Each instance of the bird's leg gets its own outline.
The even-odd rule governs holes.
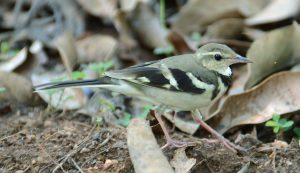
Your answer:
[[[166,127],[161,117],[162,114],[166,108],[165,106],[158,106],[154,111],[155,118],[156,118],[161,127],[166,139],[166,144],[161,148],[163,149],[167,148],[169,146],[179,148],[189,146],[195,145],[195,143],[189,142],[183,142],[172,139],[169,133],[168,132]]]
[[[226,147],[234,152],[236,152],[236,148],[238,150],[245,150],[241,147],[237,146],[224,137],[212,128],[206,123],[202,120],[202,116],[199,110],[194,110],[193,112],[192,110],[192,115],[195,122],[196,122],[202,127],[205,129],[214,136]]]

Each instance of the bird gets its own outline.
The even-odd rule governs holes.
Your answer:
[[[238,54],[226,45],[217,43],[208,43],[197,49],[194,53],[177,55],[162,59],[143,63],[118,70],[106,71],[102,77],[95,79],[69,81],[55,82],[43,84],[34,87],[36,92],[51,89],[73,87],[94,87],[106,89],[115,92],[145,100],[155,105],[154,111],[154,115],[161,127],[166,139],[165,147],[169,146],[178,147],[187,146],[186,142],[177,141],[171,138],[165,126],[161,116],[166,110],[183,111],[190,111],[193,118],[197,123],[209,132],[228,148],[235,152],[240,148],[221,135],[208,125],[203,119],[199,108],[207,107],[215,100],[221,97],[226,91],[230,84],[232,74],[231,65],[238,63],[251,63],[249,59]]]

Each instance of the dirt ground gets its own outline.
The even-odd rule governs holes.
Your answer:
[[[1,107],[0,125],[0,172],[81,172],[112,172],[129,173],[134,171],[126,144],[126,129],[122,127],[98,127],[92,123],[89,117],[81,115],[76,115],[72,112],[50,112],[43,108],[9,105]],[[186,149],[187,156],[196,159],[196,163],[191,172],[211,173],[218,172],[230,173],[233,172],[282,172],[297,173],[300,169],[300,151],[298,142],[294,140],[290,145],[286,147],[272,144],[264,144],[248,135],[244,135],[238,143],[245,148],[251,148],[247,152],[235,154],[225,148],[217,143],[210,143],[206,140],[201,140],[201,144]],[[177,139],[193,140],[196,138],[181,134],[181,132],[175,131],[172,136]],[[172,159],[175,149],[168,149],[164,150],[164,154],[170,159]],[[155,135],[162,146],[164,142],[162,135]]]

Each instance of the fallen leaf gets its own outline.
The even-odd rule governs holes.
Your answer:
[[[83,107],[87,101],[87,97],[84,95],[83,90],[75,88],[67,88],[63,89],[57,89],[42,91],[37,92],[38,95],[47,103],[53,107],[57,109],[70,110],[78,109]],[[50,73],[42,74],[33,74],[31,77],[32,82],[35,86],[41,84],[47,83],[54,79],[59,79],[57,78],[62,77],[62,73],[57,73],[51,72],[53,73],[48,72]]]
[[[15,73],[8,72],[4,72],[0,71],[0,87],[4,87],[6,91],[0,92],[0,101],[8,101],[10,100],[15,101],[26,104],[33,105],[37,103],[40,101],[38,96],[37,95],[33,93],[33,87],[30,81],[22,76],[19,75]]]
[[[167,29],[162,26],[161,25],[158,17],[154,13],[148,5],[144,3],[139,3],[137,7],[134,12],[133,18],[131,19],[133,28],[137,33],[142,42],[147,46],[151,48],[165,48],[169,47],[169,44],[167,39],[168,33]]]
[[[188,121],[184,120],[177,116],[174,119],[173,115],[170,114],[172,113],[165,113],[162,115],[166,118],[179,129],[184,132],[188,133],[189,134],[194,134],[197,130],[199,128],[199,124],[198,124],[192,120],[193,121]]]
[[[300,1],[298,0],[272,0],[271,3],[260,12],[249,18],[245,20],[245,23],[248,25],[256,25],[270,23],[280,21],[294,16],[298,14],[300,7]]]
[[[77,1],[85,10],[91,14],[96,15],[94,16],[104,17],[112,19],[116,12],[117,8],[117,0],[77,0]]]
[[[300,29],[299,24],[295,23],[286,27],[274,30],[269,32],[259,39],[255,40],[249,49],[246,56],[254,62],[249,64],[248,65],[248,76],[249,76],[245,85],[245,88],[249,88],[253,86],[268,76],[276,72],[283,70],[296,64],[300,62],[300,52],[299,47],[300,33]]]
[[[52,44],[59,52],[63,63],[69,74],[71,74],[73,70],[73,69],[77,63],[78,57],[77,58],[77,53],[75,45],[75,41],[73,36],[73,34],[67,31],[63,33],[55,38]]]
[[[240,6],[239,10],[243,15],[244,16],[248,17],[256,14],[262,10],[264,8],[271,2],[273,1],[271,0],[240,0],[240,2],[239,0]]]
[[[131,120],[131,121],[127,129],[127,143],[130,156],[132,162],[136,173],[150,173],[157,172],[170,173],[174,173],[174,172],[167,159],[159,147],[148,123],[145,119],[135,118]]]
[[[220,107],[218,111],[211,116],[212,118],[208,120],[209,124],[220,133],[224,133],[231,128],[236,126],[248,124],[258,124],[266,121],[272,118],[273,113],[284,114],[300,110],[300,94],[299,90],[300,86],[300,72],[287,72],[281,72],[273,75],[268,78],[258,85],[250,89],[243,93],[227,97],[224,103]]]
[[[120,2],[121,10],[123,11],[130,12],[134,10],[139,2],[146,3],[147,3],[151,0],[119,0]]]
[[[237,39],[241,37],[244,25],[244,21],[242,19],[236,18],[229,18],[227,19],[222,19],[215,22],[207,27],[207,30],[205,34],[202,39],[207,39],[207,40],[215,38],[222,39]],[[224,29],[226,28],[231,28],[229,29]]]
[[[27,58],[28,51],[26,47],[24,48],[15,55],[14,57],[8,58],[8,60],[2,61],[0,61],[0,70],[3,71],[10,72],[17,68],[18,67],[22,64],[24,63]]]
[[[83,39],[76,42],[76,46],[78,53],[78,62],[81,63],[99,62],[106,61],[112,58],[116,50],[117,45],[117,41],[113,37],[106,35],[97,34],[95,35],[91,35]]]
[[[175,173],[189,173],[192,168],[196,163],[196,159],[194,158],[189,158],[187,157],[185,152],[185,148],[180,148],[176,150],[175,149],[175,153],[173,158],[170,162],[173,168],[174,166],[175,170]]]
[[[241,0],[227,0],[222,2],[222,8],[220,8],[220,0],[189,0],[180,10],[177,17],[172,24],[172,29],[176,30],[183,34],[189,34],[193,32],[203,31],[206,26],[220,19],[229,18],[239,17],[241,16],[238,10],[240,6],[239,1]]]
[[[249,39],[254,40],[258,39],[262,37],[266,34],[266,32],[258,29],[252,28],[250,28],[246,27],[243,32],[243,34],[249,38]]]

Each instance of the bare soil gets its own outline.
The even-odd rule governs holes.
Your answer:
[[[91,122],[90,117],[76,114],[73,112],[52,112],[41,107],[37,108],[20,105],[16,106],[11,104],[8,108],[4,106],[1,109],[0,122],[0,172],[51,172],[55,170],[58,172],[97,172],[106,173],[111,172],[130,173],[134,171],[126,144],[126,128],[115,126],[105,126],[99,127]],[[300,151],[298,141],[293,140],[288,147],[282,148],[268,144],[264,144],[248,135],[245,135],[238,143],[244,147],[251,148],[247,152],[235,154],[228,150],[218,143],[211,143],[206,140],[201,140],[202,143],[194,147],[187,148],[186,152],[188,157],[196,158],[196,164],[192,169],[193,173],[199,172],[204,173],[222,172],[227,173],[237,172],[242,169],[246,172],[284,172],[295,173],[300,171]],[[175,139],[193,140],[193,138],[176,131],[172,133]],[[168,148],[164,152],[169,159],[172,159],[175,149]],[[156,135],[159,142],[162,146],[164,140],[162,135]]]

